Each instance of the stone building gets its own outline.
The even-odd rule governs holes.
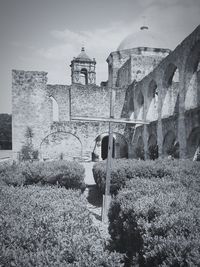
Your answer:
[[[96,61],[88,56],[83,47],[80,54],[71,61],[71,85],[53,85],[47,84],[47,72],[12,70],[13,154],[14,158],[19,158],[21,149],[28,142],[26,134],[27,128],[32,130],[31,145],[39,151],[40,159],[60,158],[90,160],[101,160],[107,158],[108,136],[108,123],[106,119],[110,114],[110,97],[114,102],[114,118],[112,123],[113,135],[113,157],[118,158],[134,157],[141,158],[153,158],[171,155],[175,157],[186,158],[193,158],[197,153],[200,141],[200,25],[172,52],[164,47],[164,42],[158,40],[147,27],[143,26],[137,33],[127,37],[119,46],[117,50],[111,53],[107,59],[108,67],[108,82],[102,82],[100,86],[96,85]],[[143,125],[139,124],[133,125],[126,123],[126,121],[141,121],[149,123]]]

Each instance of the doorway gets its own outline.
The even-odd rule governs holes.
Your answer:
[[[108,155],[108,148],[109,136],[105,136],[102,140],[101,147],[101,156],[104,161],[107,157]],[[115,140],[113,137],[113,145],[112,156],[114,159],[115,153]]]

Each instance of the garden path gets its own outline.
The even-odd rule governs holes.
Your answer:
[[[94,162],[86,162],[82,163],[85,169],[85,177],[86,189],[84,193],[86,197],[88,202],[87,206],[89,210],[91,213],[93,222],[95,226],[97,226],[102,236],[105,240],[108,240],[109,236],[108,229],[108,223],[103,223],[102,220],[102,213],[101,215],[102,209],[102,204],[103,200],[101,195],[98,191],[94,180],[92,169]]]

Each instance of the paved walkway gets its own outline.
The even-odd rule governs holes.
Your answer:
[[[82,162],[80,163],[84,166],[85,170],[85,181],[86,185],[94,185],[95,183],[93,176],[92,167],[93,169],[94,162]]]

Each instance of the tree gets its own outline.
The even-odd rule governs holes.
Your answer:
[[[8,114],[0,114],[0,149],[6,149],[4,150],[11,149],[12,149],[12,115]]]

